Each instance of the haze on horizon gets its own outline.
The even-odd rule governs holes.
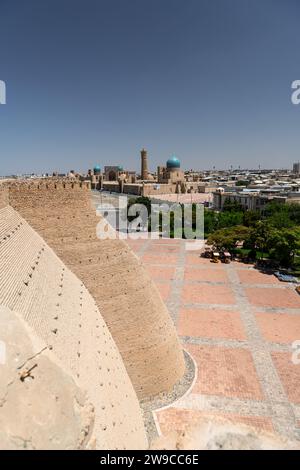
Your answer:
[[[287,168],[300,159],[300,107],[291,104],[291,83],[300,78],[299,60],[300,40],[299,32],[300,4],[297,0],[98,0],[0,0],[0,79],[6,83],[6,104],[0,106],[0,174],[62,171],[75,170],[84,171],[98,163],[102,166],[110,164],[122,165],[129,169],[139,169],[141,147],[147,147],[151,172],[174,152],[180,159],[184,168],[204,169],[237,167],[254,168]]]

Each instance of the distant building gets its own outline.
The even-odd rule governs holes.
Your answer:
[[[213,193],[213,209],[220,211],[222,211],[226,202],[236,203],[240,205],[242,209],[246,210],[263,211],[269,202],[274,201],[281,203],[300,203],[299,193],[291,191],[287,192],[272,190],[257,191],[253,190],[242,192],[233,192],[229,191],[227,192],[222,188],[220,188]]]
[[[120,166],[105,166],[104,169],[104,179],[107,181],[117,181],[120,173],[123,172],[123,168]]]
[[[185,182],[185,177],[184,173],[180,168],[180,162],[178,158],[174,155],[166,162],[166,166],[158,166],[157,173],[158,183],[163,184],[172,184],[181,183]]]
[[[298,174],[300,174],[300,162],[296,162],[298,163],[294,163],[293,166],[293,173]]]

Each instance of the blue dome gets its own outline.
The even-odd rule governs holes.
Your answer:
[[[99,165],[95,165],[93,170],[95,174],[97,174],[101,173],[101,169]]]
[[[167,164],[167,168],[180,168],[180,161],[174,154],[169,160],[168,158]]]
[[[118,166],[118,171],[122,172],[123,171],[123,167],[122,166]]]

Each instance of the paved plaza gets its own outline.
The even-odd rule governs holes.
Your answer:
[[[177,327],[184,349],[192,355],[197,367],[197,376],[189,392],[173,405],[155,413],[161,433],[176,429],[183,430],[187,423],[197,422],[201,417],[224,417],[235,423],[245,423],[263,430],[274,431],[286,436],[300,438],[300,366],[292,361],[293,351],[292,343],[300,338],[300,297],[295,291],[295,286],[278,281],[274,275],[261,273],[252,266],[236,262],[228,264],[213,264],[208,260],[200,257],[198,252],[186,251],[184,240],[129,240],[128,244],[141,259],[161,294]]]

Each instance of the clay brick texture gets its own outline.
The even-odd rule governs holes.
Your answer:
[[[185,366],[182,350],[173,323],[157,289],[147,272],[126,243],[120,240],[99,240],[96,235],[96,227],[100,220],[91,205],[91,192],[88,184],[53,182],[46,181],[32,184],[27,183],[10,185],[10,203],[45,240],[63,261],[84,283],[95,300],[119,349],[132,382],[139,398],[148,398],[162,392],[170,391],[173,386],[184,374]],[[168,289],[163,286],[161,290],[164,297],[168,297]]]

